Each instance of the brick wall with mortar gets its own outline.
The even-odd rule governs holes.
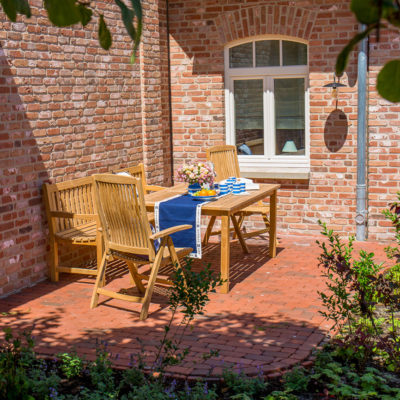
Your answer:
[[[32,0],[31,4],[33,17],[28,20],[20,16],[17,23],[10,23],[0,10],[0,297],[45,278],[47,270],[47,227],[41,194],[41,186],[44,181],[58,182],[110,170],[144,161],[149,171],[149,182],[169,183],[170,173],[161,168],[160,154],[164,151],[161,122],[159,66],[161,62],[158,35],[160,20],[157,0],[143,0],[145,30],[140,57],[134,66],[130,64],[131,42],[124,30],[119,9],[110,0],[96,1],[96,8],[103,13],[113,36],[113,46],[107,53],[99,47],[97,36],[97,21],[91,22],[87,27],[57,28],[50,25],[40,0]]]
[[[337,108],[330,89],[322,87],[327,83],[332,82],[336,56],[358,29],[357,23],[349,10],[350,1],[338,2],[327,0],[284,1],[232,0],[219,2],[194,0],[190,1],[170,0],[171,64],[174,156],[175,169],[185,161],[205,158],[205,149],[209,146],[225,142],[224,76],[224,46],[232,41],[258,35],[278,34],[306,39],[309,44],[310,111],[310,137],[311,171],[309,180],[277,180],[283,186],[279,193],[278,228],[280,232],[315,234],[319,232],[318,219],[326,221],[330,227],[343,234],[355,233],[356,140],[357,128],[357,56],[353,53],[346,73],[341,81],[348,86],[341,88]],[[399,126],[399,107],[383,101],[376,93],[374,86],[376,72],[385,61],[399,54],[399,35],[384,32],[380,43],[371,47],[371,72],[369,82],[370,95],[369,108],[369,129],[371,136],[369,143],[369,205],[370,217],[368,231],[370,239],[389,239],[393,233],[381,216],[379,211],[395,198],[395,193],[400,187],[398,154]]]

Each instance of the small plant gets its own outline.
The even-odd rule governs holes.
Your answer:
[[[371,358],[384,363],[391,371],[400,371],[400,339],[398,335],[399,321],[396,314],[400,309],[400,288],[396,273],[400,268],[399,259],[400,249],[390,246],[385,249],[389,259],[397,259],[396,265],[385,272],[383,264],[377,264],[374,260],[374,254],[360,250],[359,259],[354,259],[352,255],[354,238],[350,236],[348,245],[343,244],[339,236],[320,222],[322,233],[327,239],[327,243],[317,241],[322,251],[319,261],[319,265],[323,270],[323,275],[326,279],[327,292],[318,292],[326,309],[320,313],[333,322],[333,326],[339,329],[340,334],[336,341],[342,348],[354,351],[357,355],[358,365],[363,370]],[[383,212],[386,217],[391,220],[396,232],[396,240],[400,245],[400,204],[396,202]]]
[[[82,371],[83,367],[83,362],[81,358],[75,353],[61,353],[63,354],[58,354],[57,356],[61,363],[60,368],[63,373],[65,377],[69,379],[74,377],[79,376]]]
[[[333,231],[327,229],[326,224],[319,222],[322,227],[322,234],[327,237],[329,248],[325,242],[316,241],[323,251],[319,259],[319,265],[322,269],[322,274],[326,279],[326,285],[329,292],[327,294],[323,292],[318,292],[326,311],[319,311],[325,318],[333,322],[333,328],[341,329],[347,321],[350,324],[354,322],[354,304],[352,296],[349,289],[351,276],[351,264],[354,238],[352,235],[349,239],[348,246],[342,243],[338,234],[333,233]]]
[[[45,399],[51,388],[57,387],[62,378],[57,376],[56,369],[51,367],[43,360],[37,359],[33,349],[34,342],[30,331],[26,330],[19,336],[15,337],[9,327],[4,329],[5,335],[5,345],[0,347],[0,399],[17,400],[24,399],[28,400]]]
[[[261,372],[258,377],[253,378],[247,377],[240,369],[237,373],[231,369],[225,369],[223,373],[223,378],[226,388],[229,392],[233,393],[232,399],[241,400],[252,400],[260,397],[257,397],[265,392],[267,386],[263,378]]]
[[[182,268],[177,268],[173,277],[173,286],[169,298],[169,307],[172,312],[169,323],[164,328],[164,335],[161,341],[152,367],[152,371],[163,372],[167,366],[180,364],[188,353],[189,349],[180,349],[181,342],[187,329],[190,325],[196,315],[200,315],[204,313],[204,308],[209,300],[209,293],[215,292],[216,288],[223,284],[223,280],[213,276],[212,272],[209,265],[199,272],[193,271],[191,267],[191,260],[187,260],[186,265]],[[174,333],[173,337],[169,338],[170,329],[175,315],[179,308],[183,316],[183,318]],[[211,350],[210,356],[215,353]],[[202,357],[207,358],[206,354]]]

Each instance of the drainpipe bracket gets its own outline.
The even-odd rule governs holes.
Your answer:
[[[367,220],[367,216],[368,212],[365,210],[360,212],[359,212],[356,214],[355,221],[357,225],[365,225]]]

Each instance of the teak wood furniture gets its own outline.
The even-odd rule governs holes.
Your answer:
[[[213,163],[216,174],[216,180],[219,181],[224,180],[230,177],[240,177],[240,172],[237,154],[236,146],[230,145],[219,145],[207,149],[207,159]],[[270,222],[269,217],[270,207],[266,205],[261,200],[256,204],[251,204],[237,213],[239,227],[241,228],[244,221],[245,217],[257,214],[262,216],[265,226],[265,228],[241,234],[244,238],[256,236],[270,231]],[[215,222],[216,217],[212,216],[209,222],[204,240],[204,244],[207,244],[210,236],[220,234],[220,231],[211,231]]]
[[[43,189],[50,236],[50,279],[53,281],[58,281],[60,272],[74,273],[92,275],[97,275],[98,269],[78,268],[59,265],[59,260],[58,247],[60,243],[67,243],[72,245],[97,246],[97,266],[99,265],[102,257],[102,240],[100,232],[98,231],[99,223],[98,217],[94,200],[93,183],[93,177],[87,177],[55,184],[44,184]]]
[[[142,304],[140,315],[141,320],[146,319],[155,283],[169,284],[168,280],[156,279],[160,267],[170,263],[175,267],[179,267],[179,259],[191,253],[192,248],[175,248],[169,234],[191,228],[191,225],[182,225],[169,228],[154,234],[152,234],[144,201],[144,193],[141,181],[137,178],[107,174],[102,175],[94,175],[94,179],[96,202],[101,224],[105,248],[95,285],[91,302],[91,308],[97,307],[99,294],[110,297]],[[144,296],[135,296],[109,290],[104,287],[107,261],[111,258],[122,259],[127,263],[129,271],[138,291]],[[139,274],[137,267],[145,264],[150,264],[151,270],[149,276]],[[154,247],[156,239],[162,239],[158,248]],[[148,280],[147,288],[144,286],[142,280]],[[163,193],[163,190],[155,193]]]
[[[237,233],[239,229],[235,215],[254,203],[267,197],[270,197],[269,239],[269,254],[272,258],[276,256],[276,217],[277,191],[281,185],[277,184],[260,184],[259,190],[251,190],[248,195],[241,195],[237,196],[230,194],[222,197],[215,201],[212,201],[202,206],[202,215],[207,215],[213,217],[221,217],[221,277],[225,282],[221,288],[221,293],[229,293],[229,288],[230,245],[230,223],[231,221]],[[145,196],[147,211],[153,211],[155,203],[176,195],[188,192],[184,183],[161,191],[152,193]],[[244,251],[248,252],[245,241],[239,231],[238,237]]]
[[[122,168],[115,171],[114,172],[114,173],[118,173],[125,172],[132,176],[132,177],[140,179],[141,181],[144,192],[146,194],[153,191],[159,191],[164,189],[166,188],[161,186],[155,185],[148,185],[147,183],[145,171],[143,162],[139,164],[134,166]]]
[[[143,190],[145,194],[155,191],[165,190],[165,187],[160,186],[156,185],[148,185],[147,183],[145,171],[143,162],[139,164],[134,166],[119,169],[113,172],[116,174],[121,173],[126,173],[133,177],[141,180]],[[154,213],[148,213],[148,216],[150,223],[154,224]]]
[[[96,275],[102,258],[102,239],[101,234],[98,230],[99,225],[99,221],[95,205],[95,201],[93,185],[93,177],[84,177],[86,178],[77,179],[55,184],[44,184],[43,187],[47,218],[49,224],[50,242],[50,279],[53,281],[59,281],[59,272],[92,275]],[[79,268],[59,265],[58,247],[59,243],[66,243],[74,245],[96,246],[97,250],[97,269]],[[144,165],[141,163],[137,165],[120,169],[114,172],[126,172],[140,180],[145,193],[164,189],[164,187],[147,184]],[[148,215],[151,221],[154,218],[150,215]]]

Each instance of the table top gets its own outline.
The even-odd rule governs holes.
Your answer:
[[[211,201],[202,207],[202,214],[209,215],[229,215],[255,203],[274,193],[280,188],[280,184],[260,184],[260,188],[257,190],[249,190],[247,195],[238,195],[228,194],[216,200]],[[187,188],[185,184],[178,184],[178,185],[159,191],[148,194],[145,197],[146,206],[149,211],[153,210],[155,203],[161,201],[179,194],[184,194],[187,192]]]

